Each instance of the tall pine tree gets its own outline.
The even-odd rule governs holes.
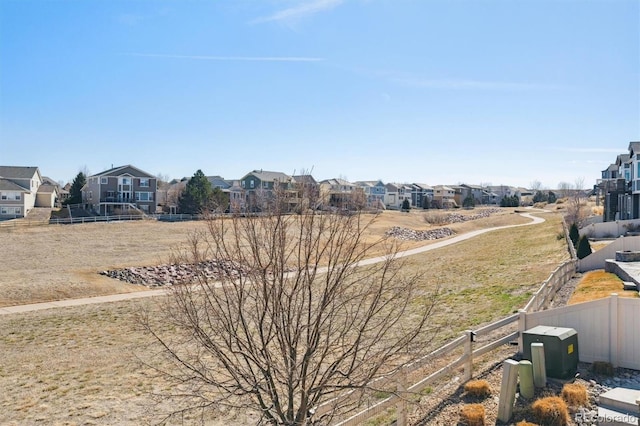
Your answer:
[[[66,202],[66,204],[77,204],[82,203],[82,189],[86,183],[86,178],[85,174],[81,171],[76,176],[73,181],[69,192],[70,192],[69,198]]]
[[[211,201],[212,192],[212,188],[210,183],[207,179],[203,172],[199,169],[187,183],[184,190],[179,199],[179,208],[181,213],[190,214],[199,214],[208,209]]]

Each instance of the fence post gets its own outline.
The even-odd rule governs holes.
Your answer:
[[[610,314],[609,321],[609,331],[610,361],[614,368],[618,366],[618,348],[619,344],[618,339],[619,334],[618,331],[618,293],[612,293],[610,297],[610,305],[609,310]]]
[[[406,399],[407,375],[404,367],[402,367],[399,372],[398,377],[396,388],[398,397],[396,421],[396,426],[407,426],[406,412],[407,414],[406,406],[407,408]]]
[[[527,311],[523,309],[518,310],[519,315],[518,324],[518,333],[519,331],[518,340],[518,353],[524,353],[523,333],[527,330],[526,323],[526,319]]]
[[[463,382],[467,382],[472,378],[473,370],[473,348],[474,334],[472,330],[464,330],[467,337],[464,347],[464,355],[466,360],[464,365],[464,369]]]
[[[512,416],[517,384],[519,363],[511,358],[503,362],[503,370],[501,386],[498,409],[498,419],[505,423],[509,421]]]

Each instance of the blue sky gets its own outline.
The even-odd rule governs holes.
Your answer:
[[[434,184],[485,183],[527,186],[535,180],[550,188],[582,178],[590,186],[631,140],[640,140],[640,1],[634,0],[55,0],[0,0],[0,164],[39,166],[44,175],[68,182],[83,168],[92,173],[130,163],[148,172],[176,178],[192,175],[199,168],[207,174],[237,179],[254,168],[292,173],[311,169],[317,180],[341,176],[350,180],[375,180]]]

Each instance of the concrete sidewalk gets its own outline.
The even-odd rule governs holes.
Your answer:
[[[93,297],[77,299],[70,299],[32,304],[12,306],[8,307],[0,308],[0,315],[15,314],[41,310],[113,302],[165,295],[167,294],[170,288],[165,289],[160,289]],[[531,219],[532,221],[526,224],[502,226],[473,231],[431,244],[413,249],[397,253],[395,257],[399,258],[413,255],[437,249],[473,238],[479,235],[498,230],[543,223],[545,220],[527,213],[520,213],[521,216]],[[376,257],[359,262],[356,266],[363,266],[385,261],[386,257]]]

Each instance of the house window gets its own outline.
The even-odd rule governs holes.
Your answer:
[[[264,189],[268,188],[268,182],[263,182],[262,184],[263,188],[266,188]]]
[[[126,178],[122,178],[122,184],[125,185],[129,185],[131,184],[131,180],[132,179],[124,177]]]
[[[149,179],[143,178],[141,178],[140,181],[140,187],[149,187]]]
[[[153,193],[151,192],[137,192],[135,193],[136,197],[136,201],[153,201]]]
[[[245,181],[242,181],[242,186],[241,184],[242,188],[245,188]]]
[[[255,184],[254,180],[252,178],[250,181],[250,188],[254,188]]]
[[[108,177],[101,177],[101,184],[108,184]]]
[[[0,207],[0,214],[7,215],[20,215],[21,213],[21,207]]]

